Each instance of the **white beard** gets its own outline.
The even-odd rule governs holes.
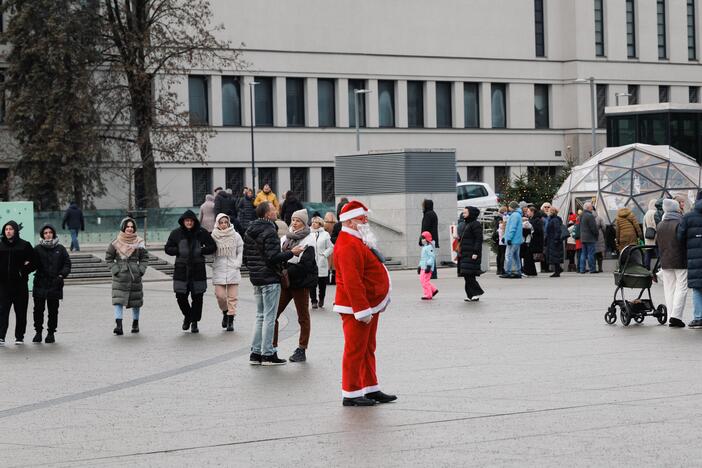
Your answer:
[[[377,238],[370,228],[369,224],[358,224],[356,227],[363,241],[368,247],[373,249],[377,249]]]

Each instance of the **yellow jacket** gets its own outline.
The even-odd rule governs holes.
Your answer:
[[[276,209],[279,209],[279,203],[275,193],[271,192],[267,194],[261,190],[258,193],[253,203],[256,208],[260,203],[266,201],[272,203]]]

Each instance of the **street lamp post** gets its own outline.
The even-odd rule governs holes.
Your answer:
[[[590,86],[591,110],[591,127],[592,149],[592,155],[596,154],[597,145],[596,140],[597,116],[596,112],[595,89],[595,77],[590,77],[586,79],[576,79],[575,82],[582,83],[589,82]]]
[[[629,93],[615,93],[615,96],[616,106],[619,106],[619,98],[623,96],[624,97],[629,97],[632,95]]]
[[[359,117],[359,105],[358,101],[359,99],[359,95],[364,94],[370,93],[370,90],[366,89],[354,89],[354,96],[355,118],[356,145],[356,151],[360,151],[360,140]]]
[[[259,82],[253,81],[249,83],[250,95],[250,113],[251,123],[250,127],[251,145],[251,158],[252,180],[252,188],[253,193],[256,193],[256,179],[255,158],[254,135],[255,117],[254,94],[254,87],[259,84]]]

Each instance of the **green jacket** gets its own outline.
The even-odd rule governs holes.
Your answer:
[[[112,277],[112,305],[120,304],[127,308],[141,307],[143,304],[143,295],[142,278],[147,268],[148,264],[149,254],[145,248],[138,248],[126,259],[121,258],[112,243],[108,246],[105,258],[111,269]]]

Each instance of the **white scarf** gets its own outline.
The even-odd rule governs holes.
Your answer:
[[[227,229],[223,230],[217,227],[213,231],[211,235],[217,245],[216,256],[234,256],[236,252],[236,232],[231,225]]]

